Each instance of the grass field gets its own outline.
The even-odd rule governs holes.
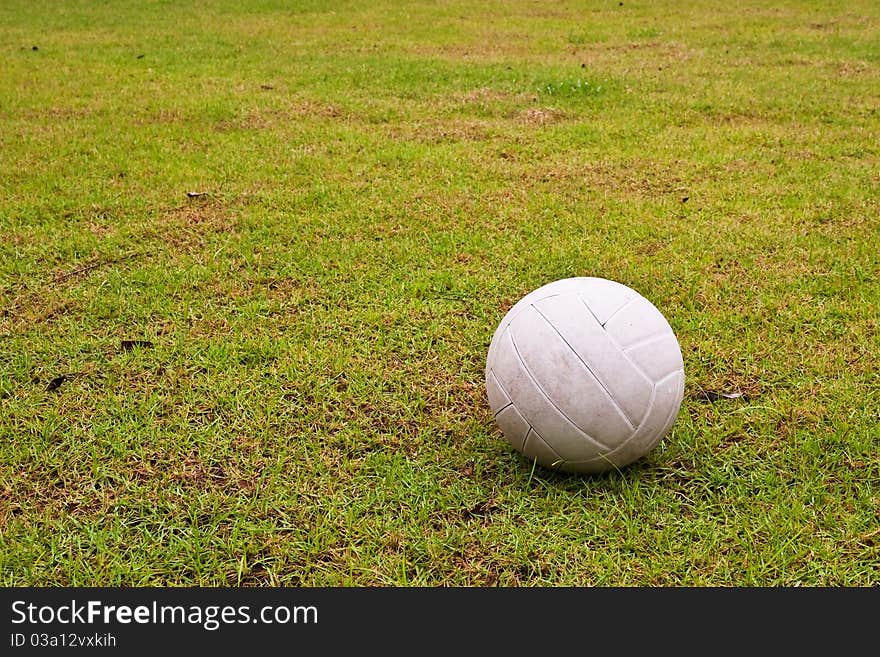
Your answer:
[[[523,2],[62,2],[5,0],[0,12],[0,585],[878,585],[880,575],[880,4],[855,0],[834,11],[824,2]],[[491,334],[507,308],[534,287],[569,276],[605,276],[637,289],[667,316],[681,342],[687,380],[683,408],[671,433],[646,458],[618,473],[584,478],[535,469],[501,440],[485,399],[482,371]]]

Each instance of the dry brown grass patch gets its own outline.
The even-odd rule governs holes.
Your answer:
[[[609,162],[596,161],[579,163],[562,162],[533,167],[521,174],[524,182],[531,184],[552,182],[557,185],[606,189],[617,195],[622,193],[643,198],[656,198],[670,195],[687,196],[686,185],[678,171],[671,169],[670,165],[647,161]]]
[[[520,124],[531,126],[540,126],[561,121],[566,118],[566,114],[562,111],[554,108],[528,108],[517,113],[516,118]]]
[[[236,235],[238,228],[237,216],[221,202],[209,198],[205,201],[200,200],[161,212],[154,220],[146,224],[140,238],[157,240],[174,249],[185,252],[199,249],[205,246],[208,236],[219,234]]]

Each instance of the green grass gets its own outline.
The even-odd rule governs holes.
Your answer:
[[[880,5],[856,0],[837,11],[820,2],[610,2],[110,2],[9,0],[0,7],[0,581],[6,585],[872,585],[880,583],[880,282]],[[687,380],[684,405],[672,431],[650,455],[620,473],[581,478],[535,469],[501,440],[485,400],[482,365],[493,330],[513,301],[550,280],[580,275],[611,278],[639,290],[667,316],[682,345]],[[743,399],[705,401],[705,391],[743,391]],[[150,341],[127,350],[122,340]]]

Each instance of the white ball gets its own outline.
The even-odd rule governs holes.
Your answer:
[[[528,294],[509,310],[495,332],[489,348],[485,373],[489,405],[506,440],[528,458],[541,465],[571,472],[598,472],[627,465],[649,452],[670,429],[679,412],[684,390],[684,368],[679,344],[668,322],[655,306],[631,288],[603,278],[580,277],[554,281]]]

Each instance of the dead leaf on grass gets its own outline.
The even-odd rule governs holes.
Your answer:
[[[715,402],[727,399],[729,400],[742,398],[745,399],[744,393],[737,391],[726,392],[722,391],[704,390],[700,390],[692,396],[698,400],[710,402]]]

